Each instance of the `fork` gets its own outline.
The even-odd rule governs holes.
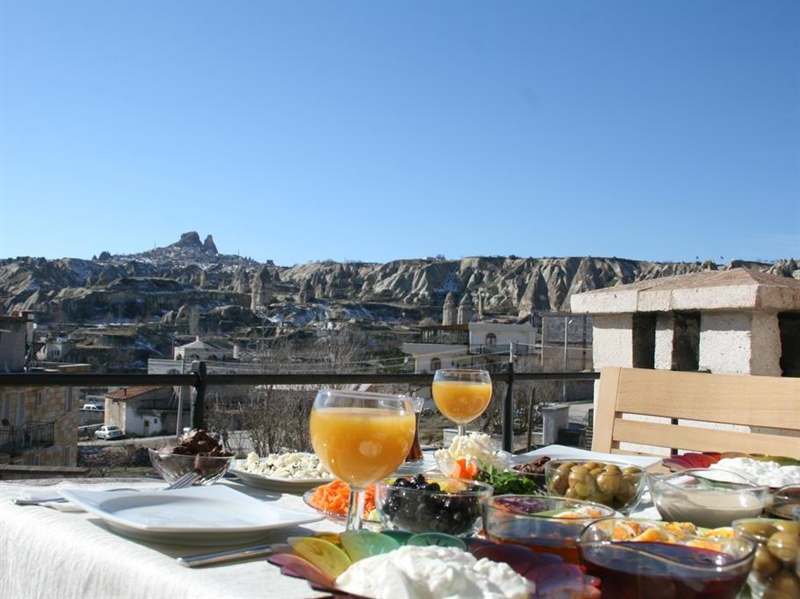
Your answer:
[[[202,478],[202,473],[197,470],[193,470],[181,476],[169,485],[167,486],[165,490],[176,490],[186,488],[192,486],[194,483]]]

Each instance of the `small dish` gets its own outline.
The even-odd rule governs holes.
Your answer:
[[[211,485],[225,475],[234,460],[234,456],[224,457],[176,454],[168,452],[160,452],[152,449],[148,449],[151,464],[163,479],[170,484],[174,482],[180,477],[193,471],[198,471],[201,475],[193,484],[194,486]]]
[[[689,536],[672,543],[655,540],[618,540],[618,527],[626,519],[606,518],[590,524],[582,533],[579,541],[580,557],[588,573],[601,578],[604,597],[705,597],[734,598],[746,582],[755,554],[755,543],[741,536],[717,537],[697,537]],[[655,528],[657,523],[648,523]]]
[[[717,469],[691,469],[668,475],[650,477],[650,486],[653,503],[664,520],[691,522],[699,526],[715,528],[731,525],[734,520],[755,517],[762,513],[770,498],[768,487],[755,485],[740,475],[735,473]]]
[[[413,533],[434,532],[443,533],[455,536],[469,536],[481,529],[482,505],[493,493],[493,488],[488,484],[475,481],[452,478],[433,474],[387,479],[376,483],[375,502],[383,525],[389,529]]]
[[[739,534],[753,540],[758,546],[748,582],[753,596],[757,598],[764,597],[800,597],[800,573],[796,568],[800,554],[800,522],[765,518],[753,518],[734,521],[734,530]]]
[[[545,465],[545,478],[547,491],[551,495],[598,503],[623,512],[631,510],[638,502],[644,490],[646,482],[643,469],[637,466],[620,462],[560,459],[548,461]]]
[[[537,552],[554,553],[570,563],[579,563],[578,550],[578,539],[583,529],[592,522],[600,518],[619,515],[614,510],[601,504],[550,496],[500,495],[489,499],[484,506],[484,529],[488,538],[495,542],[516,544],[528,547]]]
[[[245,460],[235,460],[229,471],[245,484],[253,487],[282,493],[301,494],[308,490],[320,485],[331,482],[333,477],[317,478],[293,478],[273,477],[261,474],[246,471],[243,467]]]

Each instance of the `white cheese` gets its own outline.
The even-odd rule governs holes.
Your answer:
[[[405,546],[389,553],[373,556],[356,562],[337,578],[335,586],[347,592],[375,599],[525,599],[533,593],[534,584],[518,574],[507,564],[484,559],[478,560],[471,554],[456,548],[432,546]]]
[[[325,469],[316,455],[312,453],[300,452],[290,452],[278,454],[271,454],[261,459],[256,453],[251,452],[241,467],[243,471],[275,478],[296,479],[323,479],[330,478],[330,474]]]
[[[791,484],[800,484],[800,466],[781,466],[778,462],[753,460],[749,458],[724,458],[710,467],[713,469],[719,469],[734,472],[746,478],[756,484],[773,487],[780,487]]]

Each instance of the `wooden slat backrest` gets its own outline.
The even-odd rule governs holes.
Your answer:
[[[712,429],[622,419],[622,414],[634,414],[757,427],[778,428],[800,431],[800,379],[736,375],[718,375],[643,369],[606,368],[601,371],[600,387],[596,412],[593,445],[593,450],[609,452],[622,442],[699,451],[739,451],[800,457],[800,437]]]

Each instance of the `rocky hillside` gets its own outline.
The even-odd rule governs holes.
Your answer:
[[[253,278],[270,281],[273,303],[304,303],[333,300],[366,304],[372,303],[414,307],[414,313],[437,315],[446,294],[481,293],[486,311],[501,314],[524,315],[533,310],[566,310],[570,294],[651,278],[744,265],[781,275],[800,277],[800,267],[795,259],[780,260],[772,264],[733,262],[727,265],[695,262],[668,263],[593,257],[551,258],[482,257],[451,260],[429,258],[392,261],[384,264],[349,262],[314,262],[291,267],[262,264],[246,258],[219,253],[210,234],[202,242],[197,232],[189,232],[169,246],[130,255],[112,255],[105,251],[91,260],[19,257],[0,261],[0,311],[35,310],[58,321],[125,319],[158,319],[187,305],[198,305],[205,311],[233,305],[249,309]]]

